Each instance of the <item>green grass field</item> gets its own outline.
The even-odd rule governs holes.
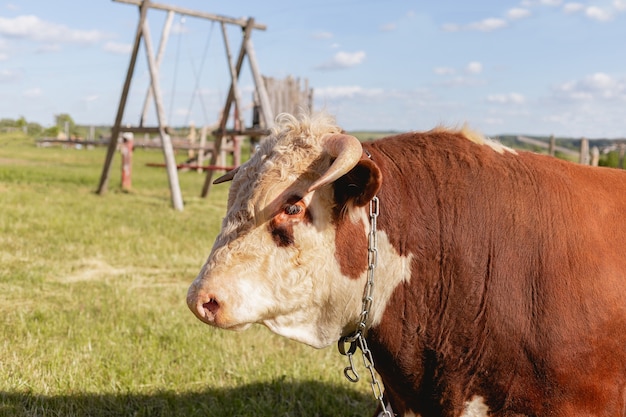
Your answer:
[[[319,351],[281,338],[258,326],[240,334],[216,330],[199,322],[185,306],[186,292],[209,252],[224,213],[227,186],[214,186],[208,199],[199,198],[204,176],[191,171],[179,173],[186,210],[178,213],[171,208],[165,169],[145,167],[145,162],[163,162],[159,151],[136,150],[133,169],[133,192],[119,192],[119,154],[115,159],[107,196],[95,195],[105,153],[105,149],[36,148],[34,139],[16,134],[1,134],[0,139],[0,338],[0,416],[370,416],[376,406],[366,380],[354,385],[345,380],[341,371],[347,364],[334,347]]]

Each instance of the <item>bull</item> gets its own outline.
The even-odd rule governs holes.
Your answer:
[[[427,132],[402,134],[363,144],[344,132],[326,113],[298,117],[281,114],[271,134],[249,161],[217,182],[232,179],[226,215],[210,255],[187,293],[188,307],[203,322],[223,329],[242,330],[257,322],[278,334],[320,349],[355,334],[367,343],[384,388],[385,407],[400,416],[626,416],[626,172],[578,165],[542,155],[509,149],[467,129],[436,128]],[[378,221],[372,221],[372,201],[377,201]],[[376,272],[372,273],[372,252],[376,259]]]

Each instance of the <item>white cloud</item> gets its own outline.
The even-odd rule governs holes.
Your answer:
[[[521,94],[512,92],[514,93],[502,94],[495,94],[487,96],[487,101],[491,103],[502,104],[523,104],[525,101],[525,97]]]
[[[433,71],[436,75],[454,75],[456,72],[454,68],[446,67],[436,67],[438,68],[434,68]]]
[[[189,109],[185,108],[177,108],[174,110],[174,114],[177,116],[185,117],[189,115]]]
[[[33,88],[23,91],[22,95],[27,98],[35,98],[40,97],[44,94],[41,88],[35,87],[37,88]]]
[[[483,122],[488,125],[502,125],[504,124],[504,120],[500,118],[487,118],[483,119]]]
[[[479,86],[486,84],[485,80],[479,79],[481,78],[466,76],[468,77],[461,76],[457,76],[435,83],[439,86],[450,87],[456,87]]]
[[[466,72],[470,73],[471,74],[479,74],[483,71],[483,67],[481,62],[474,61],[467,64],[466,68]]]
[[[3,82],[13,82],[18,80],[21,76],[21,74],[17,72],[5,69],[0,69],[0,83]]]
[[[619,80],[605,73],[596,73],[586,77],[581,80],[570,81],[557,86],[555,90],[555,94],[557,98],[564,98],[572,100],[613,100],[615,99],[626,100],[626,80]]]
[[[442,30],[446,32],[457,32],[461,30],[462,28],[460,25],[451,23],[447,23],[442,25]]]
[[[109,52],[117,54],[122,54],[126,55],[130,54],[132,50],[132,46],[131,44],[123,43],[112,42],[108,42],[104,44],[103,49],[107,52]]]
[[[559,6],[562,2],[564,0],[523,0],[519,2],[520,6],[530,8],[534,7],[547,6]]]
[[[316,67],[317,69],[321,69],[328,70],[349,68],[358,65],[363,62],[366,56],[365,52],[359,51],[352,53],[340,51],[335,54],[331,60]]]
[[[0,61],[4,61],[8,60],[8,55],[3,53],[0,53]]]
[[[97,101],[100,97],[100,96],[96,94],[91,94],[93,95],[89,95],[82,98],[82,101],[86,102],[90,102]]]
[[[397,26],[395,23],[389,23],[380,26],[380,30],[384,32],[388,32],[396,30]]]
[[[360,86],[330,86],[328,87],[316,88],[315,93],[316,97],[324,99],[333,100],[348,98],[353,98],[359,96],[372,97],[384,95],[384,90],[379,88],[366,89]]]
[[[52,44],[50,43],[46,43],[37,48],[37,53],[44,53],[57,52],[61,50],[61,46],[57,43]]]
[[[539,3],[543,5],[550,6],[559,6],[562,2],[562,0],[540,0]]]
[[[179,22],[176,22],[172,25],[170,30],[172,34],[186,34],[190,33],[190,32],[189,28],[185,25],[185,17],[181,18]]]
[[[543,6],[554,7],[561,6],[564,13],[569,14],[583,12],[586,17],[601,22],[612,20],[614,17],[614,13],[626,11],[626,0],[612,0],[612,6],[603,7],[593,6],[587,6],[583,3],[574,1],[565,3],[561,0],[522,0],[517,7],[510,8],[505,14],[503,18],[492,17],[466,24],[448,23],[441,26],[442,30],[447,32],[474,31],[490,32],[506,28],[513,21],[529,17],[533,14],[531,9]]]
[[[584,9],[584,5],[581,3],[577,3],[571,2],[573,3],[567,3],[563,6],[563,10],[565,13],[570,14],[578,12]]]
[[[93,43],[102,40],[108,36],[102,32],[94,30],[88,31],[71,29],[64,25],[43,21],[39,17],[32,15],[25,15],[12,18],[8,18],[0,17],[0,34],[10,38],[25,39],[49,43],[61,42],[78,43]]]
[[[19,6],[18,6],[15,4],[11,3],[7,3],[5,7],[6,7],[6,9],[11,11],[15,11],[19,10]]]
[[[476,30],[486,32],[488,32],[506,27],[508,24],[506,20],[498,18],[488,18],[481,21],[472,23],[468,25],[468,29]]]
[[[457,69],[450,67],[435,67],[433,70],[434,74],[444,77],[446,77],[441,81],[434,82],[437,86],[452,87],[476,86],[485,84],[485,81],[475,75],[481,74],[483,71],[483,66],[481,62],[473,61],[468,63],[463,69]],[[459,73],[464,73],[468,76],[455,75]]]
[[[528,17],[532,14],[531,13],[528,9],[522,8],[512,8],[514,9],[510,9],[507,13],[507,17],[512,20],[515,20],[524,18]]]
[[[323,31],[319,31],[312,34],[312,38],[322,40],[329,39],[333,38],[333,34],[331,32]]]
[[[595,6],[591,6],[585,9],[585,15],[591,19],[599,21],[607,21],[612,19],[612,14],[608,11],[604,9]]]
[[[508,26],[508,22],[504,19],[498,18],[487,18],[480,21],[467,24],[468,25],[463,25],[452,23],[448,23],[441,26],[442,30],[448,32],[457,32],[465,30],[470,30],[486,32],[490,32],[496,30],[501,29]]]

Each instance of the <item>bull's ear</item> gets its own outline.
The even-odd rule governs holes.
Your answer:
[[[340,207],[350,204],[357,207],[364,206],[374,197],[379,190],[382,184],[382,175],[380,169],[371,159],[364,157],[359,161],[355,167],[346,174],[335,181],[334,188],[335,200]]]

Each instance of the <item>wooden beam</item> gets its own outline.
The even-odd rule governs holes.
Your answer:
[[[169,11],[164,25],[159,47],[157,54],[156,61],[156,65],[159,69],[163,57],[169,36],[170,31],[174,16],[174,11]],[[148,88],[144,102],[143,108],[139,124],[141,126],[143,126],[145,120],[146,120],[150,102],[152,100],[153,94],[152,86],[150,85]]]
[[[244,45],[247,53],[250,66],[255,83],[256,90],[261,106],[261,110],[264,121],[264,127],[268,129],[272,127],[274,120],[274,115],[262,75],[261,74],[257,62],[255,53],[251,39],[248,36],[244,41]]]
[[[249,136],[253,137],[266,136],[270,134],[270,129],[254,128],[249,128],[247,129],[227,129],[223,130],[217,129],[212,131],[212,135],[216,137],[223,136]]]
[[[235,106],[237,110],[237,115],[239,122],[239,126],[243,126],[243,118],[241,110],[242,108],[241,104],[242,100],[240,91],[238,87],[238,73],[235,66],[233,62],[232,55],[228,38],[225,24],[221,22],[221,27],[223,36],[226,55],[227,60],[230,74],[231,81],[231,85],[233,89],[234,98],[235,102]]]
[[[172,203],[174,209],[181,211],[183,210],[183,201],[178,178],[174,153],[170,137],[166,130],[167,123],[165,117],[160,88],[158,69],[154,57],[148,22],[144,18],[143,30],[143,36],[150,75],[153,94],[156,108],[160,134],[165,162],[167,167],[167,171]]]
[[[120,131],[124,132],[141,133],[156,134],[160,133],[160,127],[154,127],[134,126],[128,126],[124,127],[120,127]],[[172,134],[174,133],[172,129],[172,128],[165,126],[165,130],[168,134]]]
[[[185,163],[176,165],[178,169],[183,169],[183,168],[187,169],[204,171],[211,170],[224,170],[228,171],[233,169],[237,167],[229,166],[218,165],[210,166],[204,166],[197,164]],[[161,163],[146,163],[146,166],[151,167],[165,167],[165,164]]]
[[[254,23],[254,18],[249,18],[243,34],[243,38],[235,68],[235,77],[232,81],[224,108],[222,112],[222,117],[220,121],[219,130],[223,132],[224,131],[228,120],[231,107],[235,97],[235,88],[234,84],[238,83],[238,79],[246,53],[246,44],[251,34]],[[215,150],[211,156],[210,165],[215,165],[220,151],[224,136],[222,135],[216,137],[215,142]],[[201,194],[201,197],[206,198],[209,192],[213,175],[213,171],[209,170],[207,173]]]
[[[156,9],[167,11],[172,11],[179,14],[184,15],[207,19],[211,20],[240,26],[243,28],[247,25],[249,19],[241,18],[233,18],[189,9],[176,6],[172,6],[158,3],[151,3],[149,7]],[[117,2],[139,6],[142,4],[142,0],[113,0]],[[263,30],[267,29],[267,25],[255,23],[253,27],[254,29]]]
[[[144,0],[139,6],[140,15],[133,46],[131,57],[124,84],[114,124],[112,128],[112,135],[110,140],[97,191],[99,195],[105,194],[108,184],[112,160],[117,146],[118,137],[130,86],[131,81],[135,66],[141,39],[142,35],[142,30],[150,3],[149,0]]]

